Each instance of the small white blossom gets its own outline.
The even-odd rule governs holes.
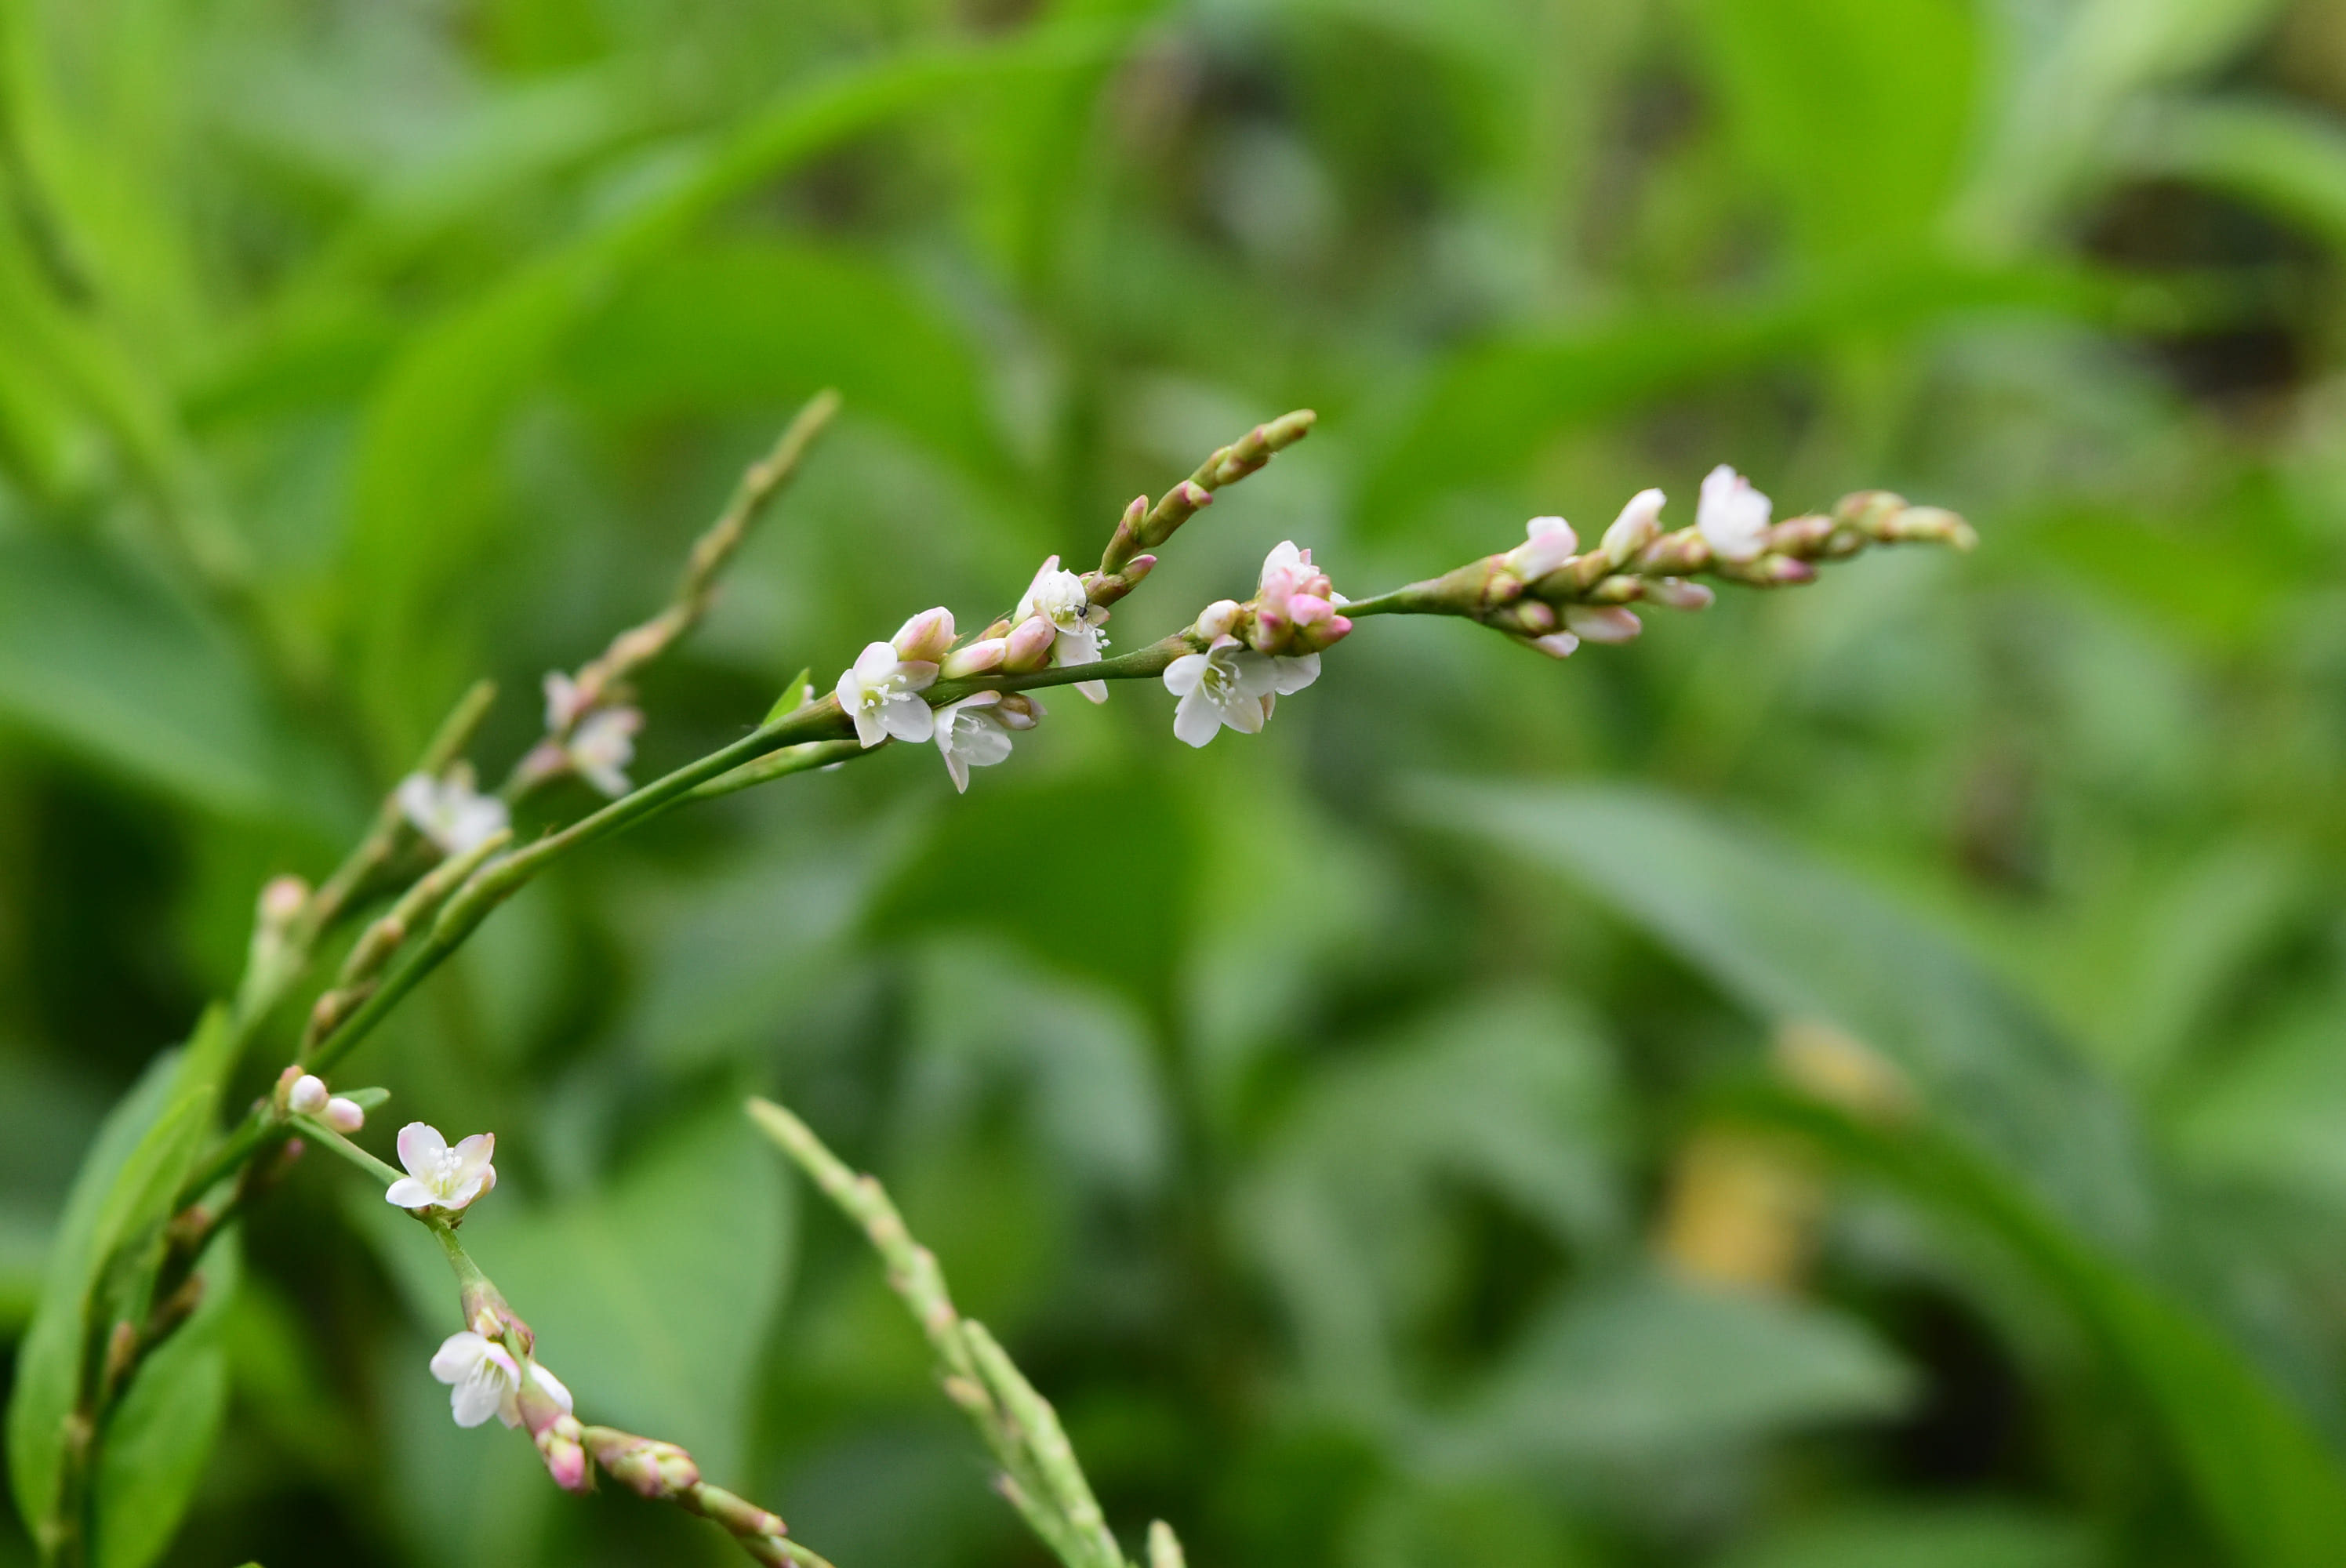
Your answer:
[[[634,708],[597,708],[577,723],[564,748],[571,768],[596,789],[612,799],[627,793],[631,786],[624,771],[634,757],[634,735],[643,727],[643,714]]]
[[[550,734],[565,734],[582,718],[593,699],[566,672],[550,670],[543,678],[546,728]]]
[[[1106,608],[1090,605],[1079,575],[1060,568],[1058,556],[1054,555],[1044,563],[1011,616],[1015,624],[1040,615],[1052,626],[1055,635],[1051,663],[1063,667],[1098,662],[1103,640],[1099,629],[1108,616]],[[1094,703],[1105,702],[1108,694],[1105,681],[1076,682],[1076,691]]]
[[[1260,733],[1268,716],[1267,702],[1277,691],[1280,676],[1274,667],[1279,662],[1303,664],[1303,660],[1278,661],[1246,647],[1236,637],[1226,635],[1216,638],[1208,652],[1187,654],[1174,660],[1163,673],[1164,685],[1178,697],[1174,728],[1177,738],[1195,748],[1208,744],[1224,725],[1246,734]],[[1315,657],[1311,676],[1317,675]]]
[[[448,856],[464,855],[509,825],[509,812],[503,799],[477,793],[470,766],[461,762],[451,767],[444,779],[436,780],[421,772],[409,775],[397,786],[396,798],[403,814],[413,827]]]
[[[495,1185],[495,1172],[491,1163],[495,1144],[494,1134],[469,1135],[451,1149],[441,1132],[426,1124],[415,1122],[404,1125],[395,1140],[401,1163],[409,1175],[391,1184],[386,1192],[387,1202],[403,1208],[437,1207],[460,1210]]]
[[[934,740],[958,792],[966,792],[970,768],[995,765],[1006,759],[1012,752],[1011,727],[1004,721],[1001,692],[981,691],[935,711]]]
[[[1696,525],[1714,554],[1722,560],[1739,563],[1751,560],[1761,553],[1771,510],[1770,498],[1758,491],[1729,464],[1717,465],[1702,481]]]
[[[902,659],[892,643],[875,642],[868,645],[852,666],[841,675],[834,689],[837,700],[854,724],[861,745],[868,749],[892,736],[907,741],[924,741],[933,738],[934,718],[929,704],[919,695],[935,682],[939,667],[933,662]]]
[[[510,1353],[503,1347],[475,1332],[467,1330],[448,1337],[432,1358],[429,1367],[436,1380],[452,1386],[451,1407],[454,1421],[463,1428],[478,1427],[495,1414],[507,1428],[518,1427],[522,1419],[519,1407],[521,1371]],[[532,1361],[528,1377],[536,1390],[567,1414],[574,1411],[573,1399],[566,1386],[546,1369]]]
[[[1504,558],[1509,570],[1525,583],[1534,583],[1554,572],[1578,551],[1576,533],[1562,516],[1545,515],[1530,519],[1526,524],[1526,543],[1515,548]]]

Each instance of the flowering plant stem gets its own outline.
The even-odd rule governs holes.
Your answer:
[[[872,1176],[858,1174],[836,1156],[801,1120],[774,1102],[755,1097],[747,1104],[752,1120],[867,1237],[886,1268],[888,1283],[903,1302],[936,1353],[943,1390],[971,1419],[1001,1468],[995,1485],[1067,1568],[1131,1568],[1111,1532],[1052,1406],[1036,1391],[982,1324],[957,1312],[934,1255],[913,1237],[883,1187]],[[1182,1561],[1171,1527],[1159,1521],[1150,1526],[1150,1568],[1168,1568]]]
[[[86,1551],[81,1518],[107,1413],[148,1353],[185,1320],[183,1292],[152,1288],[191,1278],[204,1248],[289,1154],[295,1134],[393,1180],[399,1176],[320,1116],[356,1128],[363,1109],[323,1081],[504,902],[556,860],[692,801],[872,755],[896,739],[934,739],[957,788],[1043,716],[1028,692],[1070,683],[1096,702],[1113,681],[1162,679],[1180,698],[1176,736],[1202,746],[1225,727],[1250,734],[1320,674],[1321,657],[1367,615],[1442,614],[1474,621],[1553,656],[1637,635],[1633,601],[1698,609],[1712,596],[1698,575],[1764,588],[1811,580],[1817,565],[1882,543],[1972,543],[1962,519],[1880,491],[1849,495],[1831,512],[1767,524],[1767,499],[1722,466],[1708,482],[1696,526],[1663,535],[1659,491],[1643,492],[1589,552],[1560,517],[1533,519],[1525,544],[1379,596],[1347,602],[1307,551],[1283,542],[1266,561],[1253,599],[1216,601],[1178,631],[1114,657],[1099,658],[1099,627],[1155,566],[1157,550],[1216,496],[1310,433],[1315,415],[1297,410],[1219,449],[1152,506],[1143,495],[1126,508],[1096,570],[1078,575],[1047,560],[1013,615],[964,643],[944,606],[916,614],[889,643],[872,642],[830,695],[794,682],[787,706],[740,738],[638,789],[626,782],[640,714],[627,705],[626,679],[697,626],[749,527],[785,485],[838,405],[829,392],[811,401],[740,483],[661,611],[619,635],[575,675],[548,676],[546,732],[492,798],[475,795],[463,755],[495,696],[485,681],[464,694],[350,854],[315,890],[282,877],[263,892],[250,957],[225,1024],[240,1052],[303,977],[322,944],[370,904],[387,902],[311,1007],[294,1064],[178,1186],[160,1263],[150,1265],[129,1322],[84,1322],[85,1342],[107,1346],[107,1376],[88,1382],[65,1425],[58,1513],[39,1526],[52,1562],[77,1563]],[[954,1312],[933,1257],[912,1240],[878,1184],[848,1171],[787,1111],[759,1101],[757,1120],[869,1234],[939,1356],[946,1391],[975,1421],[1001,1467],[1000,1489],[1068,1568],[1128,1568],[1052,1411],[982,1327]],[[635,1489],[717,1520],[763,1562],[820,1563],[783,1537],[780,1520],[701,1481],[681,1449],[574,1421],[532,1423],[550,1469],[566,1486],[591,1475],[585,1453]],[[615,797],[597,810],[519,847],[505,828],[510,803],[567,772]],[[423,1209],[473,1298],[506,1309],[456,1243],[454,1210]],[[1149,1568],[1179,1568],[1179,1543],[1160,1524],[1148,1540]],[[510,1319],[514,1355],[528,1362],[527,1329]],[[206,1207],[216,1187],[234,1180],[224,1205]]]

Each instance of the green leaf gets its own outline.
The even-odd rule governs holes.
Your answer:
[[[2124,145],[2132,168],[2143,177],[2186,178],[2258,204],[2334,248],[2346,247],[2346,135],[2332,117],[2280,101],[2223,99],[2174,104],[2147,115]]]
[[[1719,96],[1736,149],[1781,200],[1804,249],[1813,260],[1920,249],[1949,197],[1970,138],[1980,52],[1975,7],[1964,0],[1700,0],[1694,36]]]
[[[251,670],[226,638],[158,588],[94,548],[41,536],[0,538],[0,719],[129,779],[217,810],[251,818],[283,809],[287,742]]]
[[[240,1044],[222,1008],[207,1013],[186,1048],[159,1056],[102,1125],[66,1201],[35,1318],[19,1351],[7,1421],[11,1485],[19,1511],[37,1540],[55,1528],[66,1419],[76,1406],[95,1343],[118,1310],[140,1304],[159,1258],[157,1239],[178,1190],[212,1133],[220,1088]]]
[[[801,669],[785,684],[771,708],[768,711],[760,724],[770,724],[795,710],[811,699],[812,692],[811,667]]]
[[[414,688],[435,688],[433,672],[418,666],[426,639],[444,640],[444,626],[430,619],[440,591],[458,578],[487,540],[481,525],[487,465],[512,415],[576,331],[646,266],[670,253],[726,203],[846,139],[930,107],[965,86],[1056,72],[1103,57],[1123,33],[1089,25],[1040,29],[1001,43],[900,55],[790,90],[714,143],[687,149],[662,178],[558,249],[525,265],[423,330],[388,373],[365,418],[358,457],[352,570],[370,585],[364,606],[370,693],[386,717],[418,727],[429,721]]]
[[[1468,346],[1440,366],[1358,490],[1371,528],[1392,532],[1443,489],[1502,484],[1546,443],[1576,423],[1628,412],[1690,387],[1784,361],[1810,357],[1841,341],[1903,337],[1964,314],[1990,310],[2038,310],[2091,318],[2109,315],[2116,297],[2113,287],[2086,276],[2042,271],[1983,270],[1927,261],[1901,261],[1738,301],[1691,302],[1574,330],[1526,332]]]
[[[1878,1178],[1960,1230],[1983,1234],[2005,1249],[2081,1325],[2161,1439],[2208,1530],[2229,1560],[2266,1568],[2317,1568],[2335,1563],[2338,1543],[2346,1540],[2346,1473],[2319,1432],[2256,1366],[2190,1309],[2109,1256],[1988,1161],[1938,1129],[1920,1124],[1868,1126],[1824,1106],[1770,1095],[1755,1096],[1746,1110],[1768,1125],[1799,1131],[1842,1162]]]
[[[1718,1568],[2098,1568],[2106,1560],[2089,1531],[2074,1522],[2004,1506],[1968,1504],[1864,1509],[1807,1521],[1720,1559]]]
[[[95,1482],[94,1568],[147,1568],[165,1553],[204,1472],[225,1415],[229,1378],[221,1328],[237,1288],[237,1249],[234,1238],[223,1238],[209,1250],[203,1271],[205,1298],[191,1317],[145,1361],[107,1424]]]
[[[2146,1247],[2152,1219],[2145,1195],[2152,1189],[2137,1126],[2124,1104],[2045,1020],[1949,942],[1866,888],[1790,850],[1760,828],[1731,823],[1657,793],[1622,789],[1494,785],[1443,780],[1420,783],[1411,797],[1423,817],[1570,876],[1641,925],[1765,1019],[1831,1023],[1892,1060],[1928,1104],[2088,1230],[2127,1251]]]
[[[1469,1471],[1508,1462],[1579,1462],[1660,1458],[1825,1422],[1893,1417],[1910,1403],[1915,1381],[1904,1365],[1860,1323],[1818,1307],[1696,1288],[1657,1275],[1632,1275],[1564,1298],[1538,1322],[1482,1393],[1470,1400],[1436,1445],[1445,1462]]]

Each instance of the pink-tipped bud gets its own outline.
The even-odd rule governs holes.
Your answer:
[[[679,1496],[699,1481],[699,1471],[689,1452],[677,1445],[629,1434],[615,1433],[601,1438],[594,1451],[597,1461],[617,1481],[648,1499],[663,1500]]]
[[[1198,616],[1194,629],[1197,634],[1209,641],[1230,633],[1238,619],[1241,607],[1236,600],[1225,598],[1211,603]]]
[[[1300,593],[1290,595],[1287,604],[1288,614],[1298,626],[1309,626],[1325,620],[1334,614],[1334,606],[1327,599],[1313,594]]]
[[[1572,605],[1565,608],[1565,619],[1567,629],[1583,640],[1598,643],[1617,644],[1628,642],[1639,635],[1642,625],[1634,612],[1617,606],[1603,607]]]
[[[1214,498],[1213,494],[1191,480],[1183,480],[1174,492],[1187,506],[1192,510],[1201,509],[1212,504]]]
[[[290,1110],[301,1115],[315,1115],[325,1109],[330,1097],[328,1089],[323,1080],[312,1074],[301,1074],[287,1092],[286,1103]]]
[[[908,619],[891,641],[900,659],[912,662],[939,663],[953,647],[954,637],[954,619],[950,609],[939,606],[920,613]]]
[[[1522,630],[1534,635],[1542,635],[1555,630],[1558,623],[1556,610],[1545,602],[1535,599],[1525,599],[1515,606],[1515,618]]]
[[[1551,657],[1561,659],[1570,657],[1579,647],[1579,638],[1568,630],[1545,635],[1531,639],[1530,646]]]
[[[344,1135],[354,1134],[362,1128],[365,1117],[363,1109],[354,1101],[343,1096],[332,1096],[327,1100],[323,1111],[323,1119],[329,1126]]]
[[[1008,649],[1007,638],[991,636],[955,649],[944,657],[941,663],[940,677],[945,679],[962,678],[993,670],[1003,663]]]
[[[1699,610],[1708,607],[1715,602],[1716,595],[1708,585],[1677,577],[1666,577],[1648,585],[1647,596],[1670,607],[1684,610]]]
[[[1533,518],[1526,524],[1526,542],[1507,554],[1504,560],[1509,570],[1526,583],[1534,583],[1554,572],[1576,553],[1578,545],[1576,534],[1564,518],[1551,515]]]
[[[1284,647],[1289,630],[1287,618],[1273,610],[1258,606],[1248,637],[1249,644],[1258,652],[1268,654],[1275,653]]]
[[[287,1104],[293,1087],[305,1074],[305,1069],[297,1064],[288,1065],[282,1069],[275,1085],[274,1095],[276,1102],[280,1105]]]
[[[582,1427],[574,1418],[566,1414],[536,1431],[534,1439],[551,1478],[565,1491],[581,1494],[589,1489],[586,1452],[582,1443]]]
[[[310,885],[299,876],[283,875],[272,879],[266,883],[260,897],[259,914],[262,923],[277,927],[287,925],[302,912],[310,896]]]
[[[1625,565],[1661,535],[1659,516],[1665,503],[1664,493],[1649,487],[1633,496],[1606,531],[1600,545],[1610,564],[1617,568]]]
[[[1023,672],[1040,669],[1046,664],[1056,639],[1056,629],[1047,617],[1035,614],[1014,627],[1006,639],[1005,654],[1000,667],[1009,671]]]

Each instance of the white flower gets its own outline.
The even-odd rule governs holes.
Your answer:
[[[543,678],[546,728],[550,734],[566,734],[591,705],[591,697],[565,672],[550,671]]]
[[[1771,502],[1730,466],[1723,463],[1714,468],[1702,482],[1696,525],[1715,555],[1729,562],[1746,562],[1760,554],[1764,546],[1764,534],[1770,521]]]
[[[1001,709],[1002,693],[984,690],[935,711],[934,740],[958,792],[966,792],[970,768],[995,765],[1006,759],[1012,752],[1011,727],[1005,723]]]
[[[1107,609],[1090,605],[1080,575],[1060,568],[1058,555],[1053,555],[1043,564],[1012,615],[1014,624],[1038,615],[1047,619],[1055,632],[1051,663],[1061,667],[1099,662],[1102,639],[1098,627],[1108,618]],[[1106,702],[1108,692],[1105,681],[1076,682],[1076,689],[1091,702]]]
[[[491,1160],[495,1144],[494,1134],[472,1134],[451,1149],[441,1132],[426,1124],[415,1122],[404,1125],[395,1140],[401,1163],[409,1175],[391,1184],[385,1195],[388,1202],[402,1208],[438,1207],[459,1210],[495,1186],[495,1175]]]
[[[448,856],[466,854],[509,824],[508,809],[503,799],[477,793],[470,766],[461,762],[451,767],[444,779],[436,780],[421,772],[409,775],[397,787],[396,797],[403,812],[412,825]]]
[[[919,694],[934,683],[939,670],[936,663],[902,659],[892,643],[874,642],[868,645],[852,666],[842,674],[834,688],[838,702],[854,723],[861,745],[868,749],[892,736],[910,742],[931,739],[934,720],[930,706]]]
[[[633,736],[643,727],[643,714],[634,708],[597,708],[577,723],[564,748],[571,767],[586,780],[607,796],[615,798],[626,794],[631,787],[623,769],[632,761],[634,751]]]
[[[1508,553],[1504,559],[1508,569],[1525,583],[1535,583],[1556,570],[1577,552],[1577,535],[1562,516],[1548,515],[1531,518],[1526,524],[1526,543]]]
[[[1278,661],[1247,648],[1232,636],[1217,636],[1208,652],[1187,654],[1174,660],[1163,673],[1164,685],[1178,697],[1174,728],[1177,738],[1194,747],[1204,747],[1226,725],[1245,734],[1259,733],[1268,715],[1267,702],[1280,687],[1279,662],[1304,665],[1305,660]],[[1310,661],[1312,667],[1300,684],[1307,684],[1317,673],[1316,657]]]
[[[501,1346],[469,1329],[448,1337],[432,1358],[430,1368],[436,1380],[452,1386],[451,1405],[453,1417],[460,1427],[472,1428],[484,1423],[493,1413],[509,1429],[521,1423],[518,1398],[521,1374],[512,1356]],[[567,1414],[575,1410],[570,1391],[549,1370],[533,1362],[529,1369],[530,1380],[537,1390]]]

